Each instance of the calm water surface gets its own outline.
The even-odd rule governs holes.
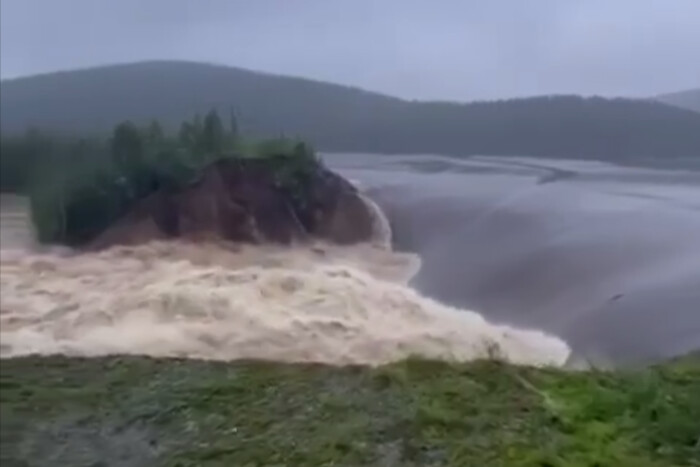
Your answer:
[[[492,320],[534,327],[555,333],[566,339],[578,355],[595,363],[643,363],[700,348],[700,173],[617,167],[601,163],[514,158],[475,158],[459,160],[435,156],[381,156],[362,154],[336,154],[323,156],[327,163],[368,190],[387,213],[393,228],[396,248],[420,253],[424,266],[411,284],[424,293],[443,302],[477,310]]]

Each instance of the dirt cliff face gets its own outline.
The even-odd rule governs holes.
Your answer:
[[[352,184],[317,162],[300,164],[285,156],[259,159],[226,159],[218,161],[205,169],[198,180],[182,189],[175,190],[162,187],[153,194],[137,202],[130,211],[89,245],[89,249],[102,248],[114,245],[135,244],[166,238],[197,238],[213,236],[233,241],[261,243],[266,242],[285,243],[312,238],[319,238],[342,244],[348,244],[371,240],[374,222],[372,212]]]

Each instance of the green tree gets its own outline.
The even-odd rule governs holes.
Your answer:
[[[181,124],[181,126],[178,134],[178,138],[180,145],[188,149],[191,149],[195,147],[197,142],[196,134],[194,126],[190,121],[186,121]]]
[[[126,184],[130,189],[130,194],[135,195],[139,193],[142,187],[142,181],[140,175],[143,171],[144,163],[144,142],[141,134],[138,128],[132,122],[123,122],[115,128],[111,142],[111,153],[115,166],[125,179]]]
[[[143,151],[143,143],[141,135],[137,127],[132,122],[123,122],[115,127],[111,143],[112,155],[116,166],[125,170],[129,170],[137,166],[140,161],[140,157]]]
[[[292,152],[292,155],[301,161],[310,161],[314,160],[315,156],[315,152],[314,152],[313,148],[306,143],[301,141],[294,145]]]
[[[239,126],[234,107],[232,105],[230,111],[229,134],[233,140],[237,139],[239,134]]]
[[[200,148],[202,144],[203,124],[202,118],[200,114],[196,114],[192,121],[192,126],[194,137],[195,145],[200,146]]]
[[[51,150],[52,142],[49,138],[36,129],[30,129],[22,136],[3,137],[0,143],[0,191],[21,192],[27,188],[31,178],[36,169],[42,166],[42,161]]]
[[[222,152],[224,148],[224,141],[225,139],[224,128],[216,110],[211,110],[206,116],[203,123],[202,140],[202,149],[208,153],[218,154]]]
[[[149,143],[154,144],[161,144],[164,140],[164,133],[162,128],[159,122],[155,119],[151,121],[146,133],[147,140],[148,138]]]

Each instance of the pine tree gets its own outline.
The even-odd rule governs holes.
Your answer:
[[[147,138],[150,144],[159,144],[163,142],[164,138],[164,133],[162,128],[159,122],[155,119],[150,122],[147,132]]]
[[[208,153],[219,154],[224,150],[224,128],[216,110],[211,110],[206,116],[204,120],[202,135],[202,149]]]
[[[196,145],[197,141],[195,129],[191,122],[185,121],[181,125],[178,135],[179,144],[188,149],[193,149]]]
[[[128,187],[131,195],[135,195],[139,193],[141,188],[141,181],[139,175],[143,168],[143,163],[144,143],[139,129],[132,122],[124,122],[115,127],[111,143],[111,154],[115,165],[125,179],[124,181]]]
[[[237,139],[239,135],[239,130],[238,121],[236,115],[235,110],[233,106],[231,106],[230,113],[230,127],[229,129],[232,139]]]

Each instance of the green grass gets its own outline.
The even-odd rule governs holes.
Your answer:
[[[451,364],[414,360],[376,368],[245,362],[228,363],[124,357],[89,359],[54,357],[1,360],[0,382],[1,466],[165,465],[174,466],[323,466],[622,466],[700,466],[700,359],[693,357],[636,372],[574,372],[516,367],[494,362]]]

